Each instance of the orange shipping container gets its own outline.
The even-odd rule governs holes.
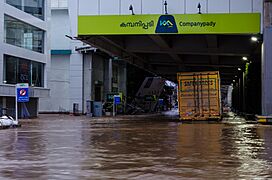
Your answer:
[[[220,80],[219,71],[212,71],[210,72],[195,72],[177,73],[178,87],[178,92],[179,112],[181,120],[217,120],[221,119],[221,107]]]

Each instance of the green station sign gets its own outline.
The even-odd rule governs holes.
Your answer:
[[[78,16],[78,35],[126,35],[161,34],[255,34],[260,33],[261,16],[260,13],[237,13],[235,14],[185,14],[163,15],[110,15],[88,16]]]

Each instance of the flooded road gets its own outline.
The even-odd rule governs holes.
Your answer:
[[[252,124],[246,124],[237,120],[223,123],[207,124],[184,124],[176,122],[143,119],[139,120],[94,120],[81,117],[58,115],[46,117],[43,115],[41,119],[35,120],[23,124],[22,128],[16,129],[0,130],[0,179],[191,179],[233,179],[272,178],[272,126],[268,126]]]

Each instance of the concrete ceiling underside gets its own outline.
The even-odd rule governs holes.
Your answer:
[[[230,84],[234,77],[238,75],[238,68],[244,69],[245,65],[245,61],[241,60],[243,56],[247,57],[251,61],[260,61],[261,53],[261,42],[251,42],[251,35],[122,35],[118,36],[114,35],[106,35],[104,36],[80,36],[79,39],[97,48],[113,57],[118,57],[118,58],[155,74],[166,78],[173,81],[176,81],[176,72],[197,71],[212,71],[216,70],[220,71],[221,79],[223,84]]]

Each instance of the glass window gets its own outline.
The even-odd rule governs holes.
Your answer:
[[[17,62],[16,58],[9,56],[11,57],[7,57],[5,56],[6,61],[5,62],[5,74],[6,80],[5,80],[6,82],[4,83],[12,84],[16,84],[18,82],[17,79],[17,71],[16,73],[17,67]]]
[[[9,16],[5,15],[4,19],[5,23],[4,22],[5,30],[5,42],[9,44],[21,47],[38,52],[43,53],[44,41],[44,31],[40,29],[13,18]]]
[[[18,66],[17,72],[18,70],[17,77],[17,82],[20,83],[29,83],[31,85],[30,81],[31,77],[30,61],[22,59],[19,59],[17,68]]]
[[[11,5],[21,10],[22,10],[22,0],[6,0],[6,3]]]
[[[51,8],[68,8],[68,1],[66,0],[51,0]]]
[[[43,86],[43,78],[42,78],[44,73],[43,72],[43,64],[38,62],[32,62],[32,86],[41,87]]]
[[[5,83],[10,84],[25,83],[29,83],[30,86],[43,87],[43,86],[44,64],[42,63],[32,61],[20,58],[7,55],[4,55],[4,66],[5,64],[4,71]]]
[[[44,0],[6,0],[6,3],[11,5],[19,9],[36,17],[40,19],[44,20]]]

